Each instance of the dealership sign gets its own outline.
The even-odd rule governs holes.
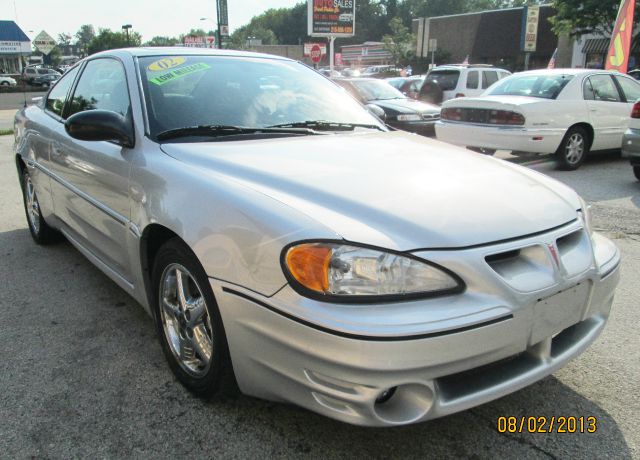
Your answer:
[[[205,37],[201,36],[185,36],[183,42],[183,43],[185,47],[201,48],[207,48],[208,46],[207,42],[205,41]]]
[[[45,55],[49,55],[53,49],[56,45],[55,40],[48,34],[44,30],[38,34],[38,36],[34,39],[33,43],[36,49],[41,52]]]
[[[22,42],[18,41],[0,41],[0,54],[27,54],[31,53],[31,42],[27,41]]]
[[[537,40],[539,19],[539,14],[540,10],[539,6],[530,6],[524,8],[523,15],[523,22],[521,36],[521,47],[524,52],[535,52]]]
[[[355,25],[355,0],[308,0],[308,35],[313,36],[320,36],[349,37],[354,35]]]

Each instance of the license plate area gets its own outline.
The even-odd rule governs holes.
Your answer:
[[[581,320],[587,305],[591,288],[591,281],[584,281],[576,286],[544,299],[539,300],[534,307],[534,322],[531,335],[530,344],[535,344],[558,333]]]

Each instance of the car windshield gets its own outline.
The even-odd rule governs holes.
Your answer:
[[[559,74],[541,74],[533,74],[528,75],[517,75],[511,76],[499,81],[489,88],[484,94],[489,95],[500,95],[523,96],[551,99],[556,99],[562,90],[573,77],[573,75]]]
[[[379,121],[364,108],[334,84],[308,67],[298,63],[279,59],[197,55],[161,56],[139,58],[139,65],[146,103],[151,135],[155,138],[157,134],[181,128],[211,126],[240,127],[254,129],[322,121],[322,126],[357,125],[363,129],[367,126],[374,125],[374,129],[384,129]]]
[[[386,79],[385,81],[397,89],[400,90],[406,80],[405,78],[392,78],[390,79]]]
[[[396,99],[402,99],[407,98],[402,93],[385,81],[372,79],[370,80],[353,80],[352,83],[358,91],[365,101]]]
[[[450,91],[455,89],[457,85],[461,73],[457,70],[434,70],[428,74],[428,80],[435,80],[443,91]]]

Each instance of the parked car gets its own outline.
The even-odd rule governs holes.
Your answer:
[[[434,105],[423,103],[407,97],[384,80],[369,78],[353,78],[349,79],[333,79],[336,83],[343,87],[364,105],[380,107],[384,112],[384,119],[387,124],[395,128],[427,136],[435,135],[434,125],[440,116],[440,108]]]
[[[392,86],[397,89],[409,98],[417,100],[419,98],[420,90],[424,81],[425,76],[413,76],[409,77],[397,77],[387,78],[386,81]]]
[[[640,101],[636,101],[633,106],[628,126],[628,128],[624,134],[622,144],[622,153],[623,157],[629,158],[635,177],[640,181]]]
[[[11,86],[16,86],[17,84],[16,80],[13,78],[9,76],[5,75],[0,75],[0,86],[6,87]]]
[[[23,71],[23,80],[28,84],[34,86],[49,86],[59,79],[62,75],[60,73],[52,69],[41,67],[26,67]]]
[[[629,77],[630,76],[637,80],[640,80],[640,69],[635,69],[628,72]]]
[[[168,364],[181,383],[199,396],[210,397],[238,386],[247,395],[292,403],[336,419],[359,425],[395,426],[447,415],[503,396],[550,375],[588,347],[605,327],[619,278],[619,252],[612,242],[592,229],[588,207],[571,188],[536,172],[408,133],[392,131],[337,86],[304,65],[281,57],[227,50],[172,48],[113,50],[92,55],[67,72],[39,104],[23,108],[16,114],[15,162],[23,190],[28,227],[36,243],[49,243],[59,231],[86,257],[142,305],[152,317]],[[109,86],[103,85],[102,74],[113,75]],[[275,84],[260,88],[264,78]]]
[[[640,83],[623,74],[600,70],[570,69],[542,70],[518,73],[495,84],[480,97],[455,99],[443,104],[442,121],[436,127],[438,139],[460,145],[489,149],[503,149],[539,153],[557,153],[558,168],[570,170],[578,169],[590,151],[620,149],[634,100],[640,99]]]
[[[385,78],[400,75],[400,70],[394,66],[390,65],[378,65],[374,66],[370,66],[364,69],[364,71],[360,74],[364,77],[375,78]]]
[[[510,75],[509,71],[491,66],[477,64],[473,65],[461,64],[439,65],[427,73],[426,81],[434,81],[438,83],[442,91],[442,102],[459,97],[468,97],[479,96],[494,83]]]

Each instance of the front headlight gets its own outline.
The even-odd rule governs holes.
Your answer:
[[[418,114],[402,114],[397,116],[397,120],[400,121],[418,121],[422,119],[422,117]]]
[[[377,249],[333,242],[305,242],[286,247],[283,251],[282,258],[283,269],[292,286],[303,295],[322,300],[350,302],[369,301],[387,301],[393,298],[405,299],[448,294],[464,290],[463,281],[456,275],[444,268],[407,254],[400,254]]]

